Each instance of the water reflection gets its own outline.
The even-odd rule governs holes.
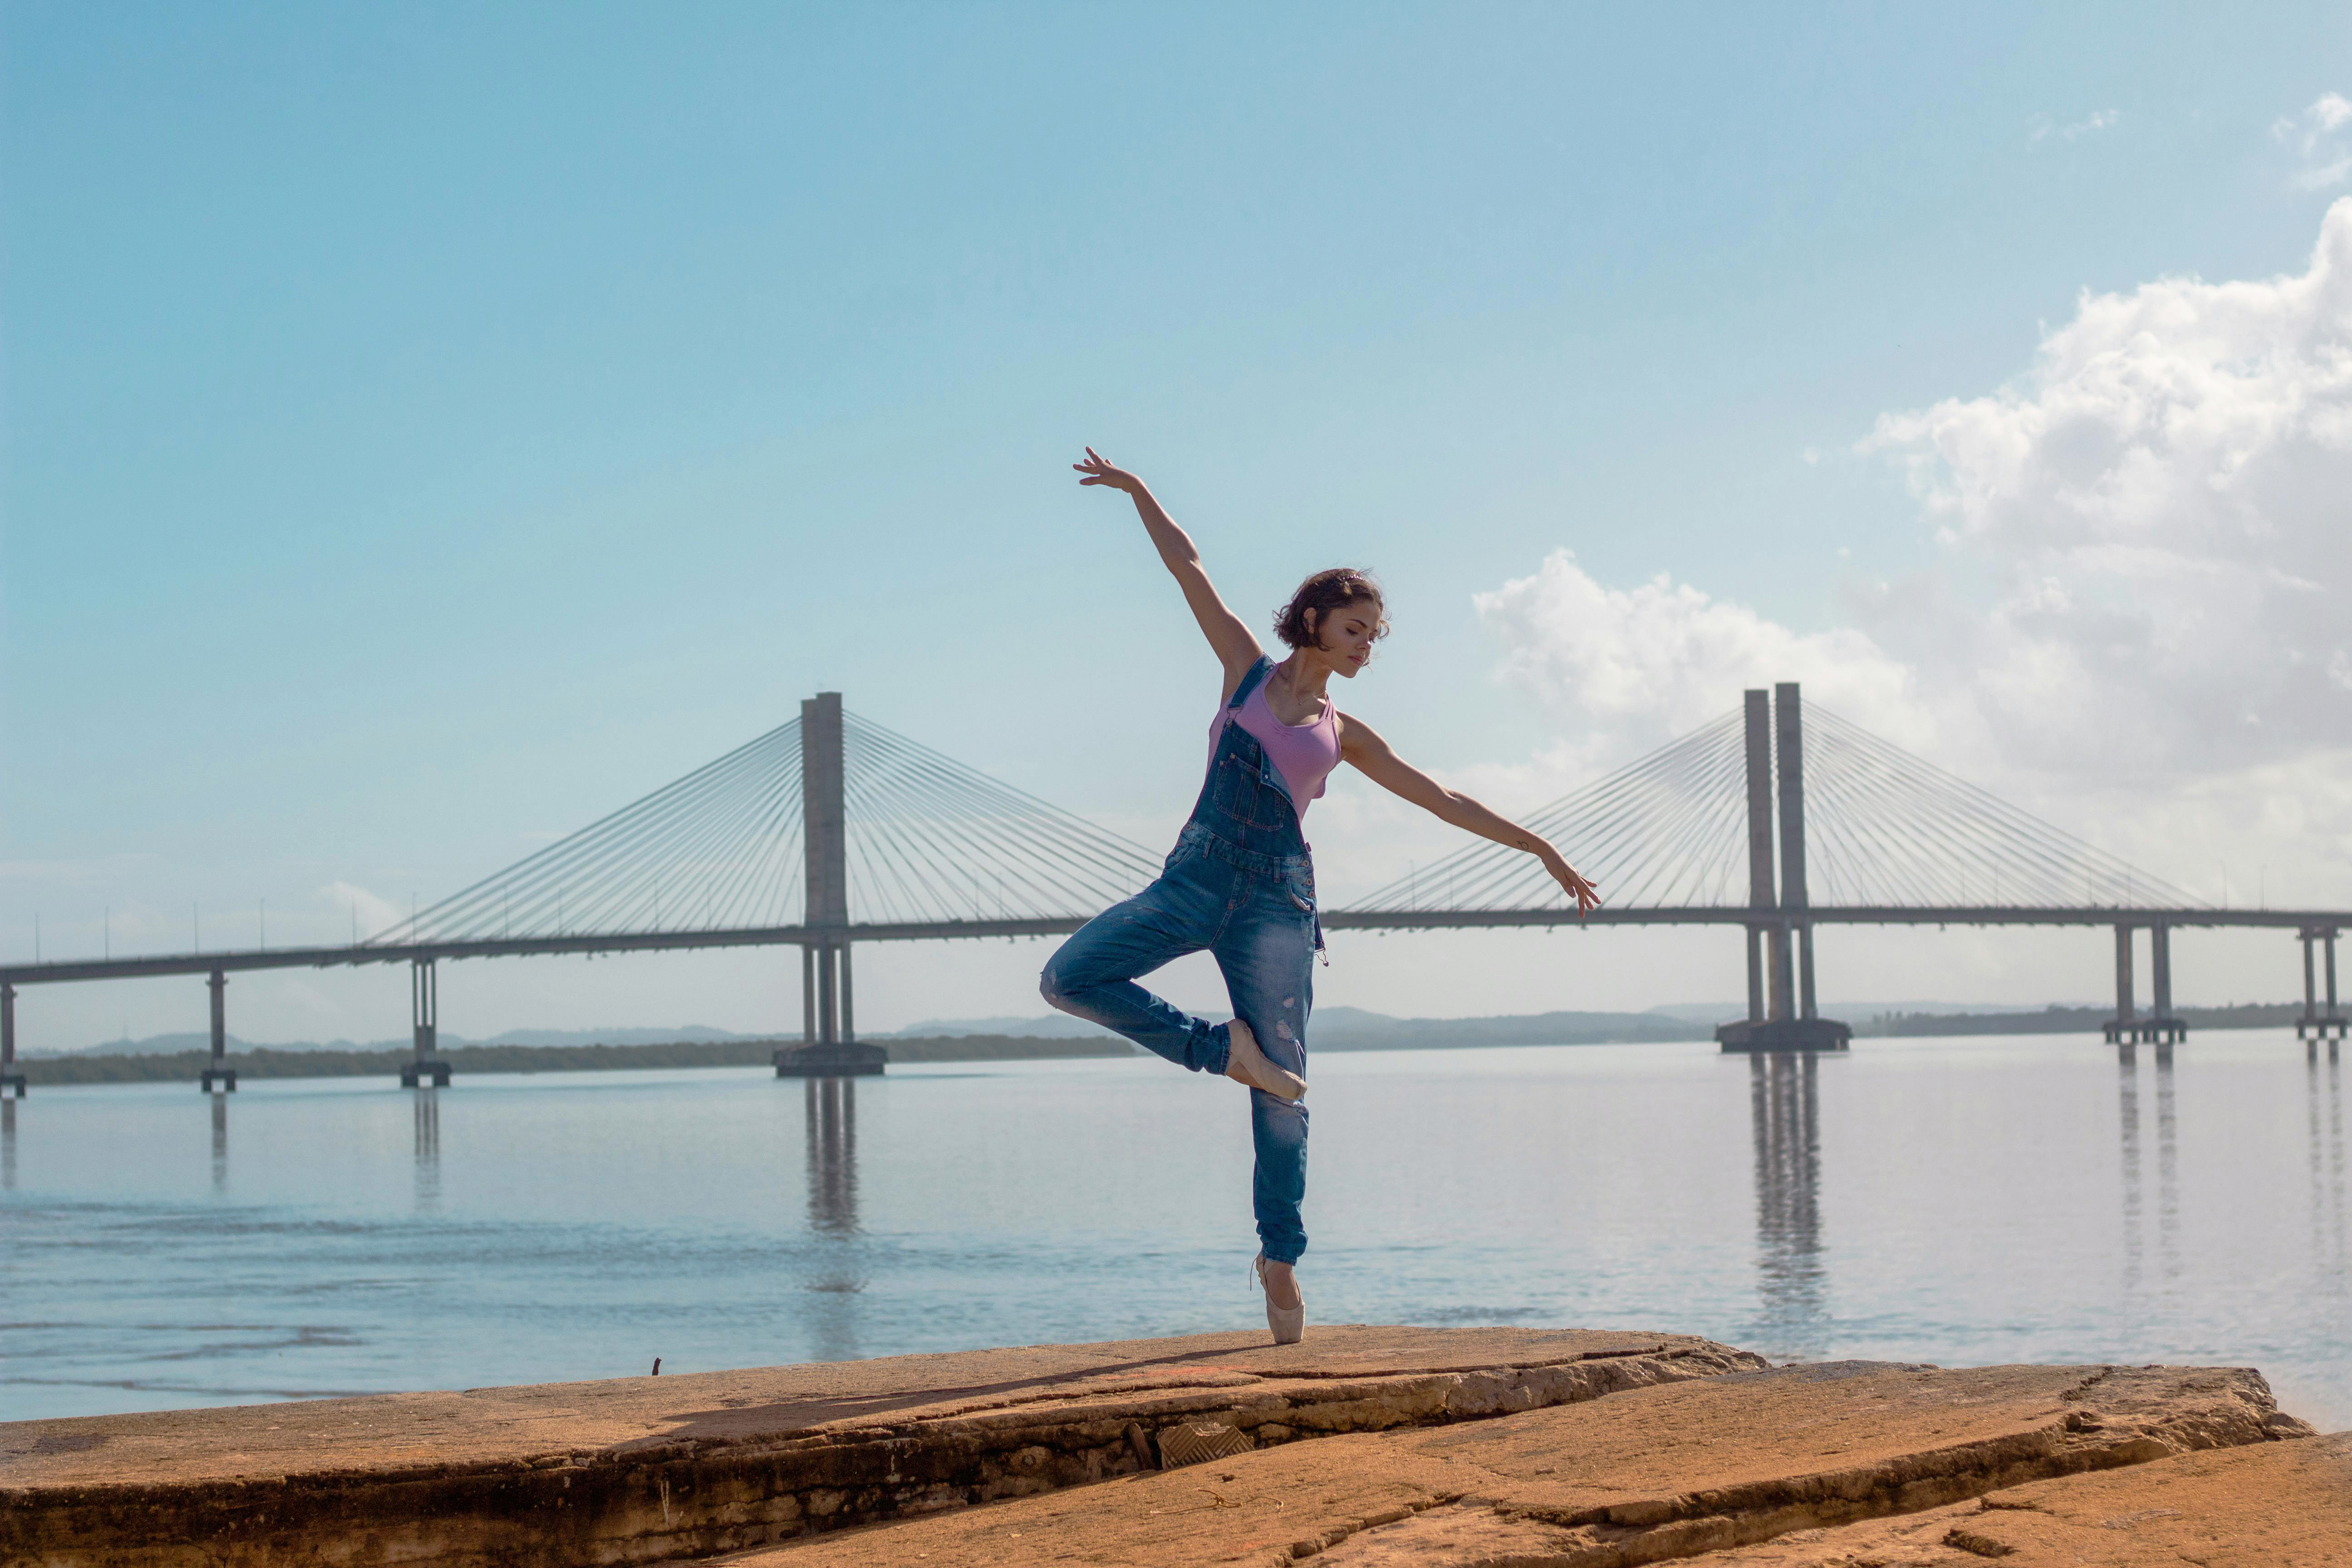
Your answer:
[[[854,1080],[844,1079],[804,1079],[810,1223],[813,1229],[825,1235],[853,1235],[858,1228]]]
[[[2155,1050],[2158,1120],[2158,1230],[2159,1260],[2167,1281],[2177,1279],[2180,1274],[2179,1179],[2174,1061],[2173,1047],[2168,1044],[2158,1044]]]
[[[16,1184],[16,1104],[13,1098],[0,1094],[0,1190],[14,1190]]]
[[[1827,1343],[1819,1209],[1821,1170],[1817,1083],[1818,1058],[1811,1052],[1751,1056],[1751,1112],[1758,1214],[1759,1287],[1765,1334],[1773,1347],[1785,1355],[1820,1354]]]
[[[2125,1045],[2118,1051],[2124,1268],[2123,1289],[2128,1300],[2145,1286],[2147,1221],[2139,1067],[2137,1048]],[[2179,1157],[2173,1047],[2159,1044],[2154,1050],[2156,1202],[2155,1223],[2158,1270],[2166,1280],[2178,1279],[2182,1272],[2182,1250],[2179,1245]]]
[[[206,1096],[210,1103],[211,1129],[211,1174],[213,1190],[217,1194],[224,1192],[226,1185],[228,1145],[228,1123],[227,1097],[226,1093],[215,1092]]]
[[[2324,1077],[2316,1048],[2306,1048],[2307,1106],[2313,1257],[2317,1272],[2341,1288],[2347,1281],[2346,1156],[2340,1061],[2335,1043],[2330,1041]]]
[[[438,1213],[441,1194],[440,1140],[438,1119],[437,1089],[429,1083],[420,1086],[413,1094],[415,1208],[420,1214]]]
[[[2143,1269],[2142,1218],[2143,1210],[2137,1052],[2132,1045],[2124,1045],[2118,1051],[2120,1094],[2119,1113],[2123,1195],[2124,1288],[2127,1298],[2141,1289]]]
[[[856,1299],[866,1284],[859,1267],[855,1081],[847,1079],[803,1079],[809,1225],[817,1240],[806,1289],[815,1296],[810,1321],[814,1360],[851,1360],[860,1355]]]

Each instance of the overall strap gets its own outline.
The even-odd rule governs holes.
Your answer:
[[[1275,665],[1270,657],[1262,653],[1237,685],[1226,706],[1226,722],[1230,724],[1234,714],[1237,713],[1247,698],[1259,683],[1269,676]]]

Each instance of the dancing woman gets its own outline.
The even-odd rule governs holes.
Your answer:
[[[1277,665],[1213,589],[1192,542],[1136,477],[1104,461],[1089,447],[1076,468],[1082,486],[1107,486],[1126,492],[1223,667],[1223,702],[1212,727],[1207,779],[1160,878],[1143,891],[1095,917],[1058,950],[1044,969],[1040,991],[1054,1006],[1102,1026],[1191,1070],[1220,1073],[1250,1088],[1255,1156],[1254,1206],[1261,1249],[1253,1264],[1276,1343],[1295,1343],[1303,1336],[1304,1301],[1293,1270],[1307,1242],[1301,1218],[1307,1130],[1305,1032],[1311,1004],[1311,961],[1322,943],[1303,813],[1341,760],[1450,824],[1538,857],[1585,914],[1599,902],[1596,889],[1547,840],[1408,765],[1363,721],[1339,713],[1326,689],[1330,676],[1357,677],[1387,628],[1380,590],[1365,574],[1344,567],[1317,573],[1301,585],[1274,627],[1291,653]],[[1186,1014],[1133,982],[1180,956],[1204,949],[1215,954],[1236,1016],[1218,1026]]]

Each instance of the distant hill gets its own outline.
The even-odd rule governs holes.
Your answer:
[[[1714,1023],[1745,1015],[1745,1004],[1670,1005],[1643,1012],[1568,1011],[1465,1018],[1400,1018],[1339,1004],[1315,1009],[1309,1037],[1311,1050],[1332,1051],[1689,1041],[1711,1039]],[[1822,1013],[1851,1023],[1857,1037],[2095,1032],[2112,1010],[2105,1005],[2004,1005],[1925,1004],[1823,1004]],[[460,1050],[585,1051],[625,1048],[743,1047],[724,1060],[763,1061],[778,1037],[691,1026],[684,1028],[516,1029],[482,1040],[444,1032],[439,1038],[445,1057]],[[880,1045],[921,1041],[920,1051],[936,1052],[950,1040],[1022,1040],[1038,1043],[1028,1054],[1066,1054],[1059,1046],[1096,1047],[1087,1054],[1121,1055],[1131,1048],[1115,1036],[1066,1015],[925,1021],[899,1031],[860,1035]],[[209,1036],[184,1031],[63,1051],[23,1050],[24,1060],[209,1055]],[[2194,1028],[2282,1027],[2301,1014],[2300,1002],[2177,1009]],[[257,1046],[230,1035],[226,1043],[231,1055],[258,1052],[273,1057],[315,1054],[373,1058],[412,1051],[406,1037],[362,1043],[342,1040]],[[896,1059],[950,1059],[941,1056],[893,1053]],[[693,1065],[681,1058],[665,1058],[662,1065]]]
[[[730,1041],[770,1038],[692,1025],[682,1028],[646,1027],[572,1030],[516,1029],[478,1040],[444,1030],[438,1037],[444,1050],[462,1047],[580,1047],[600,1045],[664,1045],[686,1042],[714,1044]],[[194,1051],[210,1054],[210,1036],[203,1032],[178,1032],[59,1050],[21,1049],[22,1058],[172,1055]],[[230,1052],[261,1049],[278,1053],[407,1051],[413,1047],[405,1036],[362,1043],[343,1039],[255,1045],[229,1033],[224,1042]]]
[[[659,1044],[545,1046],[483,1045],[444,1047],[440,1054],[460,1075],[704,1067],[766,1067],[776,1047],[798,1045],[798,1039],[740,1037],[716,1041],[676,1041]],[[164,1054],[79,1052],[68,1056],[19,1058],[31,1085],[192,1081],[210,1061],[208,1040],[205,1049]],[[1136,1048],[1109,1036],[1099,1041],[965,1036],[943,1038],[890,1040],[885,1047],[894,1063],[1129,1057]],[[225,1061],[244,1079],[394,1076],[414,1053],[405,1043],[396,1048],[307,1049],[260,1047],[229,1053]]]
[[[1707,1029],[1662,1014],[1568,1012],[1463,1019],[1400,1018],[1340,1004],[1316,1007],[1308,1035],[1311,1050],[1390,1049],[1527,1044],[1568,1044],[1655,1040],[1686,1040],[1711,1037]],[[1008,1035],[1030,1037],[1114,1038],[1093,1026],[1065,1015],[927,1021],[904,1032],[927,1036]],[[895,1036],[873,1035],[865,1037],[884,1043]]]
[[[1824,1016],[1850,1021],[1883,1016],[1908,1015],[1981,1016],[1990,1015],[2041,1013],[2051,1007],[2095,1005],[2091,1004],[2021,1004],[1962,1003],[1931,1000],[1906,1000],[1870,1002],[1824,1001],[1817,1009]],[[1712,1003],[1664,1005],[1648,1010],[1652,1013],[1696,1022],[1718,1023],[1746,1016],[1745,1000]]]
[[[1455,1019],[1397,1018],[1348,1007],[1318,1008],[1309,1030],[1310,1050],[1332,1051],[1686,1041],[1711,1038],[1711,1026],[1657,1014],[1570,1011]]]
[[[1051,1013],[1034,1016],[1003,1016],[959,1019],[928,1019],[888,1033],[862,1033],[862,1037],[878,1040],[906,1037],[947,1037],[981,1035],[1053,1038],[1056,1037],[1107,1037],[1108,1032],[1092,1024],[1065,1014]]]
[[[1867,1019],[1851,1018],[1856,1037],[1917,1037],[2020,1034],[2096,1034],[2113,1015],[2113,1005],[2051,1005],[2042,1009],[1950,1014],[1883,1013]],[[2273,1004],[2235,1004],[2215,1007],[2176,1006],[2175,1013],[2194,1030],[2220,1030],[2288,1026],[2303,1015],[2301,1002]]]

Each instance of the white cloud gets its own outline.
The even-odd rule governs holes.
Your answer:
[[[356,930],[359,939],[364,940],[408,918],[407,910],[362,887],[338,879],[319,889],[319,896],[331,903],[336,910],[346,915],[356,913]]]
[[[2332,91],[2324,94],[2298,116],[2282,118],[2272,126],[2273,138],[2296,153],[2303,163],[2293,182],[2305,189],[2318,189],[2344,182],[2352,173],[2352,139],[2343,134],[2352,123],[2352,100]]]
[[[1930,572],[1854,595],[1850,625],[1801,633],[1701,585],[1661,577],[1626,589],[1598,584],[1564,551],[1476,602],[1504,647],[1498,673],[1539,696],[1580,761],[1614,761],[1727,710],[1744,687],[1797,679],[1814,700],[2192,887],[2217,893],[2224,859],[2235,889],[2266,864],[2273,895],[2341,901],[2352,886],[2352,197],[2327,212],[2307,269],[2258,281],[2163,279],[2126,292],[2084,296],[2017,382],[1993,392],[1883,416],[1859,448],[1904,464],[1941,558]]]
[[[1663,574],[1632,589],[1609,589],[1586,574],[1564,548],[1549,556],[1537,573],[1475,597],[1476,610],[1504,644],[1500,676],[1538,697],[1565,731],[1591,738],[1597,751],[1620,755],[1692,729],[1730,708],[1745,688],[1789,679],[1801,680],[1815,698],[1863,722],[1892,731],[1916,732],[1910,672],[1885,654],[1866,633],[1851,627],[1799,635],[1736,602],[1719,599]]]
[[[2352,568],[2352,199],[2327,212],[2307,271],[2243,283],[2165,279],[2126,293],[2083,296],[2074,321],[2046,336],[2032,371],[1999,393],[1883,416],[1865,447],[1897,455],[1946,543],[1951,566],[1984,570],[1993,585],[1989,602],[1961,603],[1956,570],[1896,596],[1902,613],[1864,617],[1895,653],[1919,666],[1937,689],[1965,682],[1989,730],[2001,736],[2013,763],[2091,777],[2119,765],[2172,777],[2211,774],[2352,743],[2352,700],[2329,671],[2352,641],[2339,602]]]
[[[2038,143],[2053,135],[2069,142],[2112,128],[2120,120],[2119,112],[2113,110],[2103,110],[2093,112],[2083,120],[2061,126],[2046,116],[2037,118],[2030,139]]]

